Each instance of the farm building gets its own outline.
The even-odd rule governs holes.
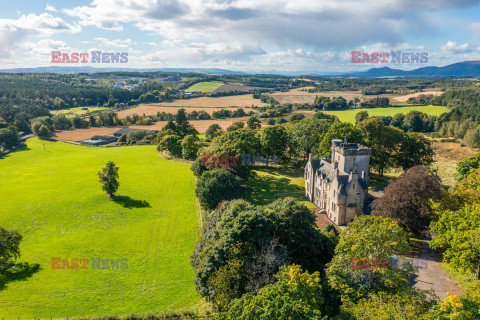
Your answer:
[[[110,135],[104,136],[99,135],[95,135],[89,140],[103,140],[109,143],[114,143],[118,141],[118,138],[114,136]]]
[[[129,132],[143,130],[141,129],[137,129],[125,127],[121,129],[113,134],[113,136],[118,137],[120,137],[125,134],[128,134]],[[146,131],[150,134],[157,134],[158,132],[158,130],[144,130],[142,131]]]
[[[82,140],[80,143],[80,144],[85,145],[89,145],[93,146],[104,145],[108,143],[107,141],[103,140],[94,140],[89,139],[85,140]]]

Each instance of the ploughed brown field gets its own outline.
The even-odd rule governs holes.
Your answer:
[[[238,108],[251,107],[252,105],[258,107],[267,106],[268,104],[262,102],[258,99],[254,99],[251,94],[244,94],[240,95],[229,96],[219,97],[200,97],[188,99],[183,99],[175,100],[171,102],[166,102],[151,104],[156,106],[173,107],[189,107],[222,108],[226,108],[231,107]]]
[[[317,92],[311,93],[307,91],[301,91],[297,89],[295,90],[291,90],[287,92],[278,92],[269,95],[280,103],[297,103],[301,104],[306,103],[313,104],[316,96],[333,97],[337,97],[341,96],[347,100],[347,101],[352,100],[355,98],[360,98],[362,92],[358,91],[335,91]]]
[[[94,127],[86,129],[80,129],[68,130],[60,131],[55,133],[54,137],[61,140],[72,141],[80,141],[91,138],[96,135],[110,135],[121,129],[123,127]],[[216,123],[220,125],[224,130],[234,122],[229,120],[193,120],[189,121],[199,132],[201,134],[205,133],[209,126]],[[130,128],[148,130],[161,130],[167,123],[167,121],[161,121],[149,126],[130,126]],[[235,121],[240,121],[240,119],[235,119]]]
[[[246,92],[257,89],[261,89],[258,87],[247,86],[232,84],[225,84],[221,86],[214,91],[216,93],[221,92],[238,91],[242,92]]]
[[[187,113],[194,111],[198,111],[202,110],[207,112],[210,116],[213,112],[222,110],[223,109],[228,109],[234,111],[241,108],[247,113],[254,110],[250,108],[240,107],[236,108],[204,107],[188,107],[164,106],[160,104],[146,104],[144,105],[140,105],[137,107],[125,110],[119,111],[118,114],[119,118],[126,118],[127,116],[131,116],[135,114],[141,116],[145,114],[147,116],[157,115],[157,112],[163,112],[167,113],[176,114],[179,109],[184,108]]]
[[[407,102],[408,99],[412,97],[416,97],[422,95],[426,95],[426,96],[430,95],[434,95],[437,96],[442,94],[444,92],[438,91],[427,91],[423,92],[419,92],[411,94],[393,97],[391,99],[399,102]]]

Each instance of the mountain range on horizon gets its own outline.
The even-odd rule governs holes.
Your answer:
[[[392,68],[386,66],[373,68],[364,71],[344,72],[316,72],[311,74],[307,74],[303,72],[297,72],[279,71],[275,70],[264,72],[249,72],[235,71],[217,68],[113,68],[109,67],[101,68],[97,68],[88,66],[76,67],[51,66],[45,67],[4,69],[0,69],[0,73],[48,73],[67,74],[84,73],[88,74],[112,72],[154,72],[177,73],[196,73],[226,75],[270,74],[274,74],[288,76],[297,76],[304,75],[334,77],[360,77],[364,78],[387,77],[424,77],[447,76],[470,77],[480,76],[480,60],[475,61],[465,61],[452,64],[441,67],[432,66],[419,68],[412,70],[404,70]]]

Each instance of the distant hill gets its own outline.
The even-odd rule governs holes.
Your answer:
[[[424,67],[408,71],[386,67],[374,68],[361,72],[354,72],[343,74],[343,76],[364,77],[375,77],[398,76],[469,76],[480,76],[480,61],[465,61],[441,67],[429,66],[431,67]]]
[[[48,73],[65,74],[86,73],[91,74],[95,73],[116,72],[159,72],[194,73],[213,74],[222,75],[245,75],[246,73],[242,72],[213,68],[149,68],[145,69],[131,68],[125,68],[99,67],[99,68],[87,66],[74,67],[70,66],[66,67],[62,66],[50,66],[46,67],[24,68],[0,69],[0,73]]]
[[[263,74],[271,74],[287,76],[296,76],[305,75],[331,77],[362,77],[366,78],[375,77],[385,77],[400,76],[404,77],[415,76],[421,77],[440,76],[480,76],[480,61],[465,61],[441,67],[430,66],[408,71],[386,67],[382,67],[372,68],[366,71],[341,73],[339,72],[322,72],[318,71],[306,72],[282,71],[274,70],[263,72],[246,72],[215,68],[131,68],[96,67],[86,66],[55,66],[28,68],[0,69],[0,73],[54,73],[61,74],[84,73],[91,74],[95,73],[116,72],[154,72],[177,73],[197,73],[223,75],[240,75]]]

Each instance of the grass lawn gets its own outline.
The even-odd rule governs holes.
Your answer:
[[[337,115],[340,121],[345,122],[355,123],[355,116],[358,112],[363,111],[367,111],[370,116],[392,116],[398,113],[406,114],[411,111],[419,111],[427,114],[432,115],[438,116],[447,111],[447,107],[437,106],[415,106],[399,107],[377,108],[366,108],[356,109],[337,111],[327,111],[324,113]]]
[[[190,265],[190,259],[197,237],[198,222],[197,203],[194,193],[195,180],[188,164],[161,159],[153,146],[139,146],[112,148],[96,148],[29,139],[27,150],[17,152],[0,159],[0,225],[6,228],[16,228],[23,236],[20,261],[40,265],[40,271],[19,275],[0,290],[0,316],[5,319],[52,318],[111,314],[115,315],[154,313],[183,310],[204,310],[206,306],[193,285],[194,273]],[[110,159],[119,166],[120,187],[117,193],[121,196],[116,202],[105,198],[96,174]],[[52,269],[52,257],[89,259],[88,269]],[[128,269],[92,269],[91,257],[107,259],[128,259]]]
[[[60,115],[58,114],[64,115],[67,117],[73,117],[79,115],[84,115],[88,113],[105,110],[109,109],[108,108],[102,107],[76,107],[74,108],[55,110],[51,111],[51,113],[55,115]]]
[[[302,170],[294,171],[287,171],[275,168],[263,168],[255,170],[257,177],[250,179],[249,182],[248,189],[244,195],[245,199],[255,205],[263,205],[268,204],[280,198],[289,197],[293,197],[299,200],[309,208],[317,208],[311,203],[302,199],[305,188],[304,178]]]
[[[218,88],[224,84],[225,83],[219,82],[213,82],[209,81],[211,82],[200,82],[193,85],[186,89],[188,91],[199,91],[205,93],[213,92],[214,91]]]

